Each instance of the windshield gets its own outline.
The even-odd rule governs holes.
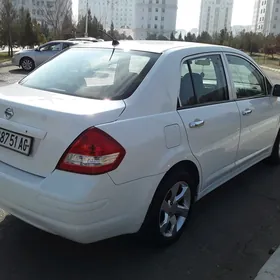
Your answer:
[[[56,57],[33,72],[21,81],[20,84],[27,87],[64,94],[94,99],[112,99],[117,100],[129,97],[136,89],[153,66],[159,56],[159,54],[145,52],[117,50],[96,48],[89,49],[81,48],[74,48],[66,51]]]

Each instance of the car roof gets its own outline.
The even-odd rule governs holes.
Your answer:
[[[203,48],[204,52],[206,48],[210,51],[218,51],[231,49],[233,48],[223,47],[225,46],[207,44],[177,41],[166,41],[134,40],[123,40],[119,41],[120,44],[115,47],[117,49],[127,49],[139,51],[143,51],[157,53],[162,53],[166,51],[182,49],[189,48]],[[78,48],[80,47],[99,48],[113,48],[112,41],[107,41],[105,42],[97,42],[92,45],[74,46]]]

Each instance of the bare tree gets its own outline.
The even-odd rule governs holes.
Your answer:
[[[15,25],[16,17],[16,11],[13,6],[11,0],[2,0],[0,11],[0,18],[2,30],[3,33],[2,33],[4,41],[8,43],[9,51],[8,51],[10,56],[13,56],[13,47],[12,30],[14,23]]]
[[[66,15],[70,18],[72,18],[72,1],[70,0],[56,0],[52,1],[46,1],[43,11],[42,10],[44,20],[47,25],[51,27],[54,37],[56,38],[60,36],[63,21]]]

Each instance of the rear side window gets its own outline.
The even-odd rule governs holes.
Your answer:
[[[221,102],[228,100],[228,91],[226,79],[222,61],[220,55],[208,55],[202,57],[184,61],[182,65],[181,74],[181,79],[180,98],[182,106],[188,106],[195,105],[216,103]]]
[[[137,88],[151,69],[160,55],[154,53],[135,51],[127,51],[110,49],[88,48],[72,48],[56,57],[40,67],[21,81],[20,84],[24,86],[68,95],[72,95],[86,98],[97,99],[106,99],[119,100],[129,97]]]

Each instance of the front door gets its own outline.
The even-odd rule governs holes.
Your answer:
[[[178,112],[184,123],[190,147],[192,152],[200,164],[202,172],[203,188],[208,188],[212,189],[229,178],[235,165],[236,155],[239,141],[240,127],[240,117],[237,105],[230,98],[224,69],[222,59],[220,54],[206,55],[185,60],[182,64],[180,99],[180,104]]]
[[[50,58],[58,53],[62,50],[62,44],[59,42],[50,42],[52,43],[48,43],[40,47],[38,53],[37,51],[36,60],[36,66],[37,66],[43,63]]]
[[[229,68],[236,96],[236,102],[240,112],[241,118],[241,131],[239,148],[236,161],[237,166],[242,166],[244,170],[247,168],[269,154],[277,134],[278,118],[279,111],[277,114],[273,104],[270,94],[267,90],[266,80],[265,78],[256,67],[243,57],[228,54],[226,56],[229,64]]]

